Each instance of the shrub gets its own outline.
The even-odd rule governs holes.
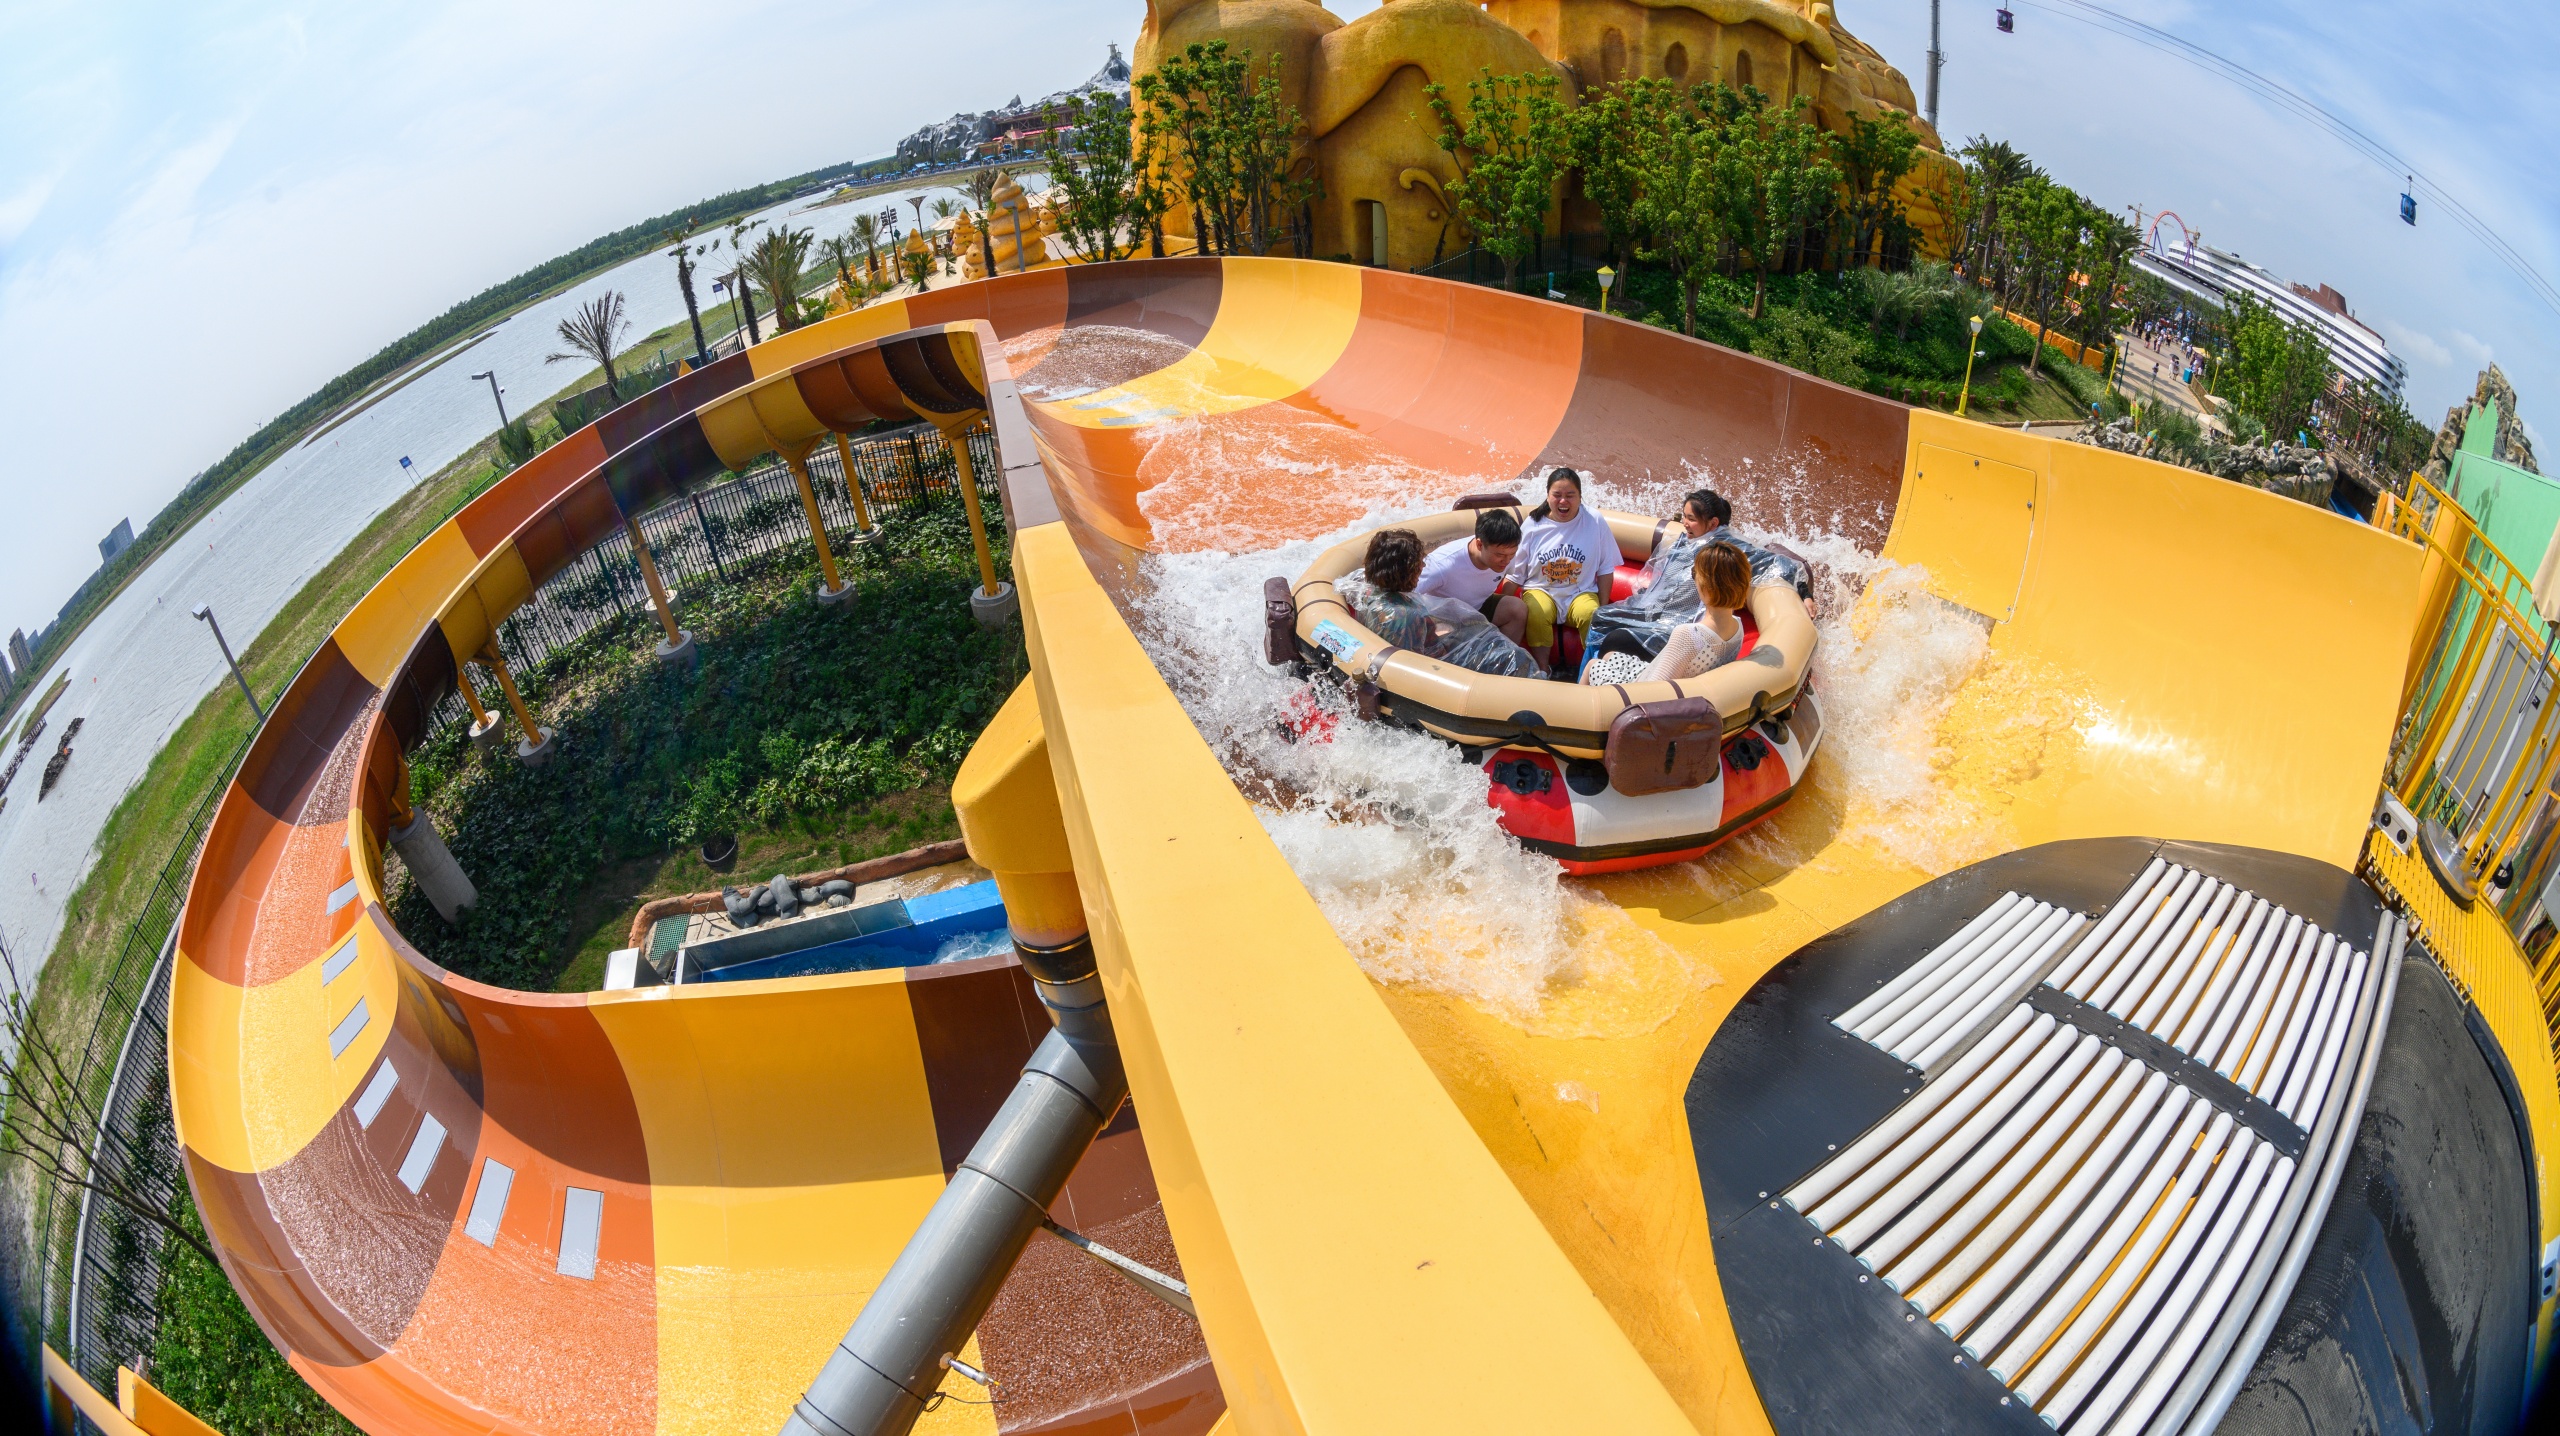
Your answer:
[[[1868,374],[1859,362],[1858,340],[1801,308],[1780,307],[1770,310],[1751,346],[1754,354],[1850,387],[1864,387]]]

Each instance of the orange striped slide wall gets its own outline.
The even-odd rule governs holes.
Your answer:
[[[217,812],[182,921],[170,1020],[173,1099],[192,1187],[229,1275],[278,1347],[327,1399],[372,1431],[725,1431],[775,1429],[1000,1098],[1038,1026],[1011,959],[925,970],[567,996],[503,991],[442,971],[401,937],[382,906],[385,835],[410,813],[405,759],[466,658],[550,575],[640,511],[760,454],[884,420],[991,421],[1016,532],[1061,518],[1107,587],[1132,552],[1323,533],[1360,512],[1326,476],[1332,460],[1401,466],[1426,488],[1515,480],[1555,463],[1666,477],[1711,464],[1738,502],[1881,543],[1899,489],[1909,421],[1904,407],[1617,319],[1405,274],[1292,261],[1186,259],[1039,270],[883,304],[781,335],[622,407],[511,473],[420,544],[350,612],[276,705]],[[1204,1431],[1223,1408],[1195,1332],[1177,1341],[1118,1307],[1107,1359],[1081,1377],[1107,1386],[1007,1420],[1006,1430]],[[1307,417],[1305,464],[1233,475],[1169,507],[1144,495],[1183,486],[1145,432],[1168,418],[1257,441]],[[1162,1227],[1142,1135],[1127,1114],[1070,1189],[1071,1225]],[[986,1361],[1030,1390],[1043,1303],[1118,1299],[1017,1276],[978,1337]],[[990,1408],[951,1401],[920,1429],[996,1430]]]

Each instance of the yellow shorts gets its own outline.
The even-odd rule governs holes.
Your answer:
[[[1554,642],[1558,615],[1555,598],[1543,590],[1531,588],[1521,594],[1528,609],[1524,646],[1533,651],[1543,650]],[[1586,633],[1600,603],[1597,593],[1585,592],[1575,596],[1565,611],[1563,623],[1577,631]]]

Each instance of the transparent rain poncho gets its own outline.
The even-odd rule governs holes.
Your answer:
[[[1807,576],[1803,564],[1788,556],[1767,550],[1723,528],[1701,538],[1675,532],[1644,564],[1645,584],[1638,593],[1599,608],[1586,640],[1589,651],[1598,652],[1613,634],[1627,634],[1647,659],[1658,656],[1674,627],[1699,619],[1705,608],[1696,586],[1694,560],[1701,544],[1723,543],[1741,550],[1750,562],[1753,586],[1776,583],[1801,588]]]
[[[1535,658],[1490,623],[1480,611],[1445,597],[1380,592],[1358,579],[1347,579],[1338,589],[1362,621],[1387,642],[1466,669],[1495,676],[1545,677]]]

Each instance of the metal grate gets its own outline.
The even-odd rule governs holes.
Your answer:
[[[2377,957],[2236,886],[2156,858],[2099,921],[2010,892],[1835,1023],[1929,1074],[1909,1100],[1782,1195],[1789,1204],[1985,1369],[2051,1424],[2073,1433],[2172,1431],[2219,1414],[2265,1333],[2292,1284],[2280,1269],[2318,1225],[2360,1109],[2406,928],[2393,920]]]

